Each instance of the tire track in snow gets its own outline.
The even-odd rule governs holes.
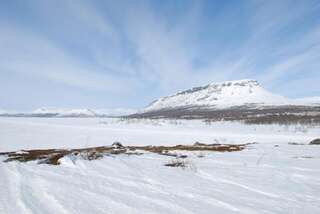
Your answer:
[[[56,200],[54,196],[46,191],[46,187],[47,185],[45,181],[41,178],[33,171],[29,171],[26,166],[18,165],[17,170],[18,174],[23,176],[23,179],[20,179],[20,193],[22,202],[33,212],[31,213],[36,213],[43,214],[44,210],[48,213],[56,214],[57,213],[65,214],[69,214],[61,204]]]
[[[1,195],[0,202],[1,202],[0,211],[2,210],[4,211],[0,213],[13,214],[21,213],[28,214],[32,214],[32,210],[29,209],[23,201],[21,195],[20,189],[21,185],[21,177],[16,168],[16,163],[12,163],[4,165],[4,163],[1,163],[0,168],[1,173],[0,180]]]

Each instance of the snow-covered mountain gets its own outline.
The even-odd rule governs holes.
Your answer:
[[[16,116],[23,117],[23,116],[30,117],[28,116],[35,117],[114,117],[127,115],[136,113],[136,109],[122,108],[97,109],[77,108],[76,109],[72,108],[49,108],[43,107],[30,112],[12,111],[7,111],[0,109],[0,116],[9,116],[13,117]]]
[[[136,112],[137,111],[133,109],[123,108],[119,108],[99,109],[88,109],[86,108],[82,109],[78,109],[58,108],[40,108],[34,111],[33,110],[33,114],[41,116],[42,115],[50,115],[60,117],[108,117],[108,116],[112,117],[126,115],[132,114]]]
[[[246,80],[229,81],[209,84],[205,86],[192,88],[178,93],[174,95],[163,97],[153,102],[144,109],[144,112],[161,110],[162,109],[167,109],[196,106],[209,108],[222,109],[237,106],[244,106],[248,105],[253,106],[268,106],[291,105],[308,105],[320,103],[320,98],[296,99],[291,99],[278,95],[272,93],[265,89],[255,80],[245,79]]]
[[[32,112],[32,114],[40,116],[46,116],[46,115],[50,116],[67,117],[92,117],[96,116],[96,113],[93,111],[89,109],[75,109],[57,108],[39,108]]]

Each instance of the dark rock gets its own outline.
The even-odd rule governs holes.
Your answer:
[[[320,145],[320,138],[316,139],[315,139],[310,142],[309,145]]]
[[[112,147],[117,149],[124,148],[124,146],[119,142],[114,142],[112,145]]]

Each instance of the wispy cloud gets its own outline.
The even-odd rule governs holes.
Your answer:
[[[124,90],[121,86],[122,84],[126,84],[130,87],[133,83],[126,77],[117,77],[110,75],[106,72],[101,70],[95,66],[85,63],[69,54],[68,52],[56,46],[48,40],[28,32],[27,31],[7,30],[2,29],[1,36],[3,43],[1,46],[2,52],[1,51],[0,66],[1,70],[18,73],[25,75],[37,76],[61,83],[90,90],[96,90],[116,92],[120,92]]]
[[[302,84],[311,80],[320,80],[318,70],[320,66],[320,53],[319,49],[320,39],[319,21],[317,17],[320,12],[320,5],[318,1],[293,2],[289,0],[281,1],[252,1],[225,3],[214,1],[165,2],[141,1],[134,2],[128,1],[100,1],[37,1],[18,3],[23,10],[18,12],[13,20],[7,12],[0,15],[0,73],[0,78],[6,78],[10,72],[18,75],[40,78],[79,89],[79,93],[89,91],[104,92],[105,96],[116,95],[128,100],[127,104],[131,105],[133,94],[141,94],[133,105],[144,105],[147,100],[181,89],[217,81],[242,78],[256,78],[272,90],[286,95],[295,96],[294,90],[288,88],[294,83]],[[307,89],[298,85],[295,89],[301,95],[315,95],[320,92],[316,89]],[[4,12],[15,8],[8,4],[3,7]],[[100,104],[110,105],[101,100]]]

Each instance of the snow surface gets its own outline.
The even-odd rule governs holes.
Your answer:
[[[319,104],[320,99],[316,98],[298,99],[291,99],[278,95],[272,93],[265,89],[255,80],[246,79],[244,80],[231,81],[216,83],[212,83],[206,86],[193,88],[189,90],[183,91],[171,96],[163,97],[155,101],[142,111],[153,111],[162,109],[193,106],[205,106],[219,109],[247,105],[257,105],[261,106],[264,105],[268,106],[291,105],[306,105]]]
[[[289,145],[288,142],[307,143],[320,135],[320,127],[263,125],[245,125],[240,123],[222,122],[207,124],[197,121],[171,120],[125,120],[94,118],[0,118],[0,151],[6,151],[35,148],[65,148],[109,145],[116,140],[126,145],[163,145],[192,144],[196,141],[204,143],[239,143],[258,142],[239,152],[222,153],[212,152],[188,152],[187,169],[167,167],[163,166],[174,158],[149,153],[139,156],[120,155],[105,157],[99,160],[89,161],[65,157],[59,166],[39,165],[34,162],[22,163],[13,162],[5,163],[1,161],[4,157],[0,157],[0,213],[8,214],[59,213],[67,214],[80,213],[184,213],[210,214],[215,213],[305,213],[312,214],[320,213],[320,146],[302,145]],[[199,159],[200,154],[205,157]]]

